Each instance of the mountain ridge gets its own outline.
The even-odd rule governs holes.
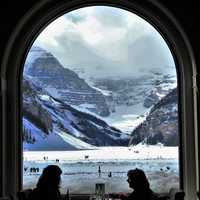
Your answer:
[[[169,94],[164,97],[154,106],[152,108],[149,113],[149,114],[144,122],[143,122],[132,131],[130,142],[129,140],[129,145],[135,145],[141,142],[144,142],[150,144],[154,144],[161,143],[165,145],[166,146],[178,146],[179,144],[178,120],[177,94],[177,88],[174,88]]]
[[[23,97],[24,101],[23,106],[23,117],[26,122],[24,125],[24,129],[29,131],[30,133],[35,131],[34,128],[32,130],[28,127],[33,126],[37,127],[37,131],[39,135],[41,135],[45,138],[51,137],[55,134],[58,139],[59,137],[60,143],[64,139],[67,145],[63,145],[63,149],[68,149],[69,146],[73,146],[69,142],[76,142],[76,145],[80,145],[80,143],[84,143],[87,148],[93,148],[97,146],[109,146],[128,145],[128,136],[117,129],[108,125],[107,123],[90,114],[79,111],[67,104],[50,96],[44,89],[36,90],[40,87],[35,87],[34,83],[30,83],[24,79],[23,82]],[[34,146],[31,143],[29,146],[27,141],[23,142],[27,143],[26,148]],[[37,139],[35,139],[35,143],[38,143]],[[75,147],[69,149],[77,149],[75,145]],[[41,148],[45,150],[45,147]],[[46,148],[49,149],[48,145]],[[29,126],[27,125],[29,122]],[[77,143],[79,140],[79,144]]]

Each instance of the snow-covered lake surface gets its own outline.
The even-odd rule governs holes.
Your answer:
[[[126,181],[127,177],[127,172],[129,169],[140,168],[144,170],[148,177],[152,188],[155,192],[168,192],[171,187],[179,187],[179,174],[178,151],[178,147],[164,147],[161,145],[138,145],[134,147],[102,147],[92,150],[68,151],[24,151],[24,169],[23,184],[25,188],[34,188],[42,171],[43,168],[50,164],[55,164],[60,166],[63,172],[62,175],[61,192],[64,193],[69,189],[70,193],[95,193],[95,183],[105,183],[105,189],[107,193],[112,192],[131,192]],[[31,167],[39,168],[39,172],[35,173],[29,171]],[[99,166],[101,169],[101,173],[98,172]]]

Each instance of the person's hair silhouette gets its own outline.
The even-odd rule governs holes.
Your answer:
[[[127,182],[129,183],[129,187],[133,189],[134,190],[131,194],[127,196],[123,194],[120,194],[119,197],[120,199],[125,200],[156,200],[157,198],[157,197],[154,192],[150,189],[150,185],[146,176],[143,170],[137,168],[133,170],[129,170],[127,174],[128,177]]]
[[[140,190],[144,191],[148,190],[150,186],[147,178],[143,170],[137,168],[133,170],[129,170],[127,174],[128,177],[127,182],[129,183],[129,187],[133,189],[135,190],[133,191],[142,191]]]
[[[28,199],[31,200],[61,200],[61,195],[59,189],[59,187],[61,179],[60,174],[61,176],[62,170],[56,165],[49,165],[43,170],[42,174],[39,179],[35,189],[30,194]]]

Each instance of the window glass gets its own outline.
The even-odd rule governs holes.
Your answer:
[[[114,7],[102,6],[93,6],[74,10],[60,17],[47,26],[36,39],[28,53],[24,67],[22,84],[23,100],[23,188],[34,188],[44,167],[50,164],[59,165],[63,171],[62,176],[61,190],[64,194],[68,190],[72,193],[94,193],[96,183],[99,188],[103,182],[105,193],[116,192],[130,192],[127,181],[127,171],[136,168],[144,170],[150,182],[151,188],[156,192],[168,192],[171,187],[179,187],[179,163],[178,154],[179,142],[177,92],[177,78],[175,64],[171,53],[166,43],[158,31],[144,19],[128,11]]]

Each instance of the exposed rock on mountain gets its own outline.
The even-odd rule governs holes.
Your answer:
[[[177,89],[173,89],[170,93],[160,100],[151,110],[145,121],[142,123],[133,131],[131,135],[131,139],[129,143],[129,145],[134,145],[139,143],[143,141],[149,144],[154,144],[161,143],[167,146],[177,146],[179,143],[178,128],[177,95]]]
[[[161,73],[155,72],[154,73],[156,76],[157,74],[157,79],[153,80],[152,79],[152,84],[153,88],[152,88],[145,94],[144,103],[143,102],[144,107],[149,108],[159,102],[159,100],[160,100],[174,89],[176,85],[176,78],[168,74],[169,75],[162,75]]]
[[[144,109],[149,108],[157,103],[165,96],[174,88],[176,87],[176,80],[174,76],[166,75],[161,74],[156,71],[153,71],[148,74],[150,75],[145,75],[137,77],[121,78],[123,79],[117,78],[112,78],[108,79],[108,78],[97,79],[95,80],[93,79],[95,87],[96,87],[108,92],[106,93],[110,94],[106,96],[107,103],[109,106],[111,112],[115,111],[118,106],[132,107],[142,103]]]
[[[28,81],[24,79],[23,80],[23,116],[33,123],[34,125],[40,129],[45,133],[48,134],[52,131],[53,127],[51,116],[49,112],[43,108],[39,101],[38,94],[40,94],[42,93],[42,89],[38,87],[34,86],[34,90],[33,88],[33,84],[32,84]]]
[[[46,150],[89,149],[94,148],[97,146],[119,146],[128,144],[129,137],[125,134],[115,128],[111,127],[105,122],[90,114],[79,111],[71,106],[53,97],[43,90],[38,86],[28,80],[23,79],[23,84],[23,120],[24,130],[26,130],[24,145],[25,148],[29,150]],[[26,136],[28,131],[28,137]]]
[[[26,60],[25,66],[24,77],[31,77],[31,80],[38,85],[47,90],[50,95],[63,101],[71,105],[75,105],[80,106],[101,116],[109,116],[109,110],[104,97],[100,92],[91,87],[82,79],[74,72],[68,69],[63,67],[59,62],[53,55],[38,47],[32,47],[30,51]]]
[[[47,149],[51,150],[76,149],[85,149],[94,148],[97,146],[109,146],[127,145],[130,137],[114,127],[108,125],[104,120],[117,126],[124,132],[129,133],[141,122],[141,119],[137,121],[141,115],[143,121],[146,116],[146,121],[141,124],[133,131],[130,144],[136,144],[142,141],[145,141],[150,144],[154,144],[161,142],[166,145],[178,145],[177,98],[176,93],[172,88],[176,87],[176,78],[173,74],[163,74],[156,68],[152,68],[149,73],[126,77],[89,77],[84,80],[79,77],[74,71],[63,67],[55,57],[50,53],[38,47],[33,46],[30,51],[26,60],[24,71],[23,92],[23,108],[24,116],[23,120],[24,130],[24,139],[28,149],[33,149],[42,150]],[[153,107],[147,117],[146,114],[147,109]],[[112,116],[114,120],[107,119]],[[128,125],[134,120],[132,126]],[[172,103],[170,99],[174,99]]]

